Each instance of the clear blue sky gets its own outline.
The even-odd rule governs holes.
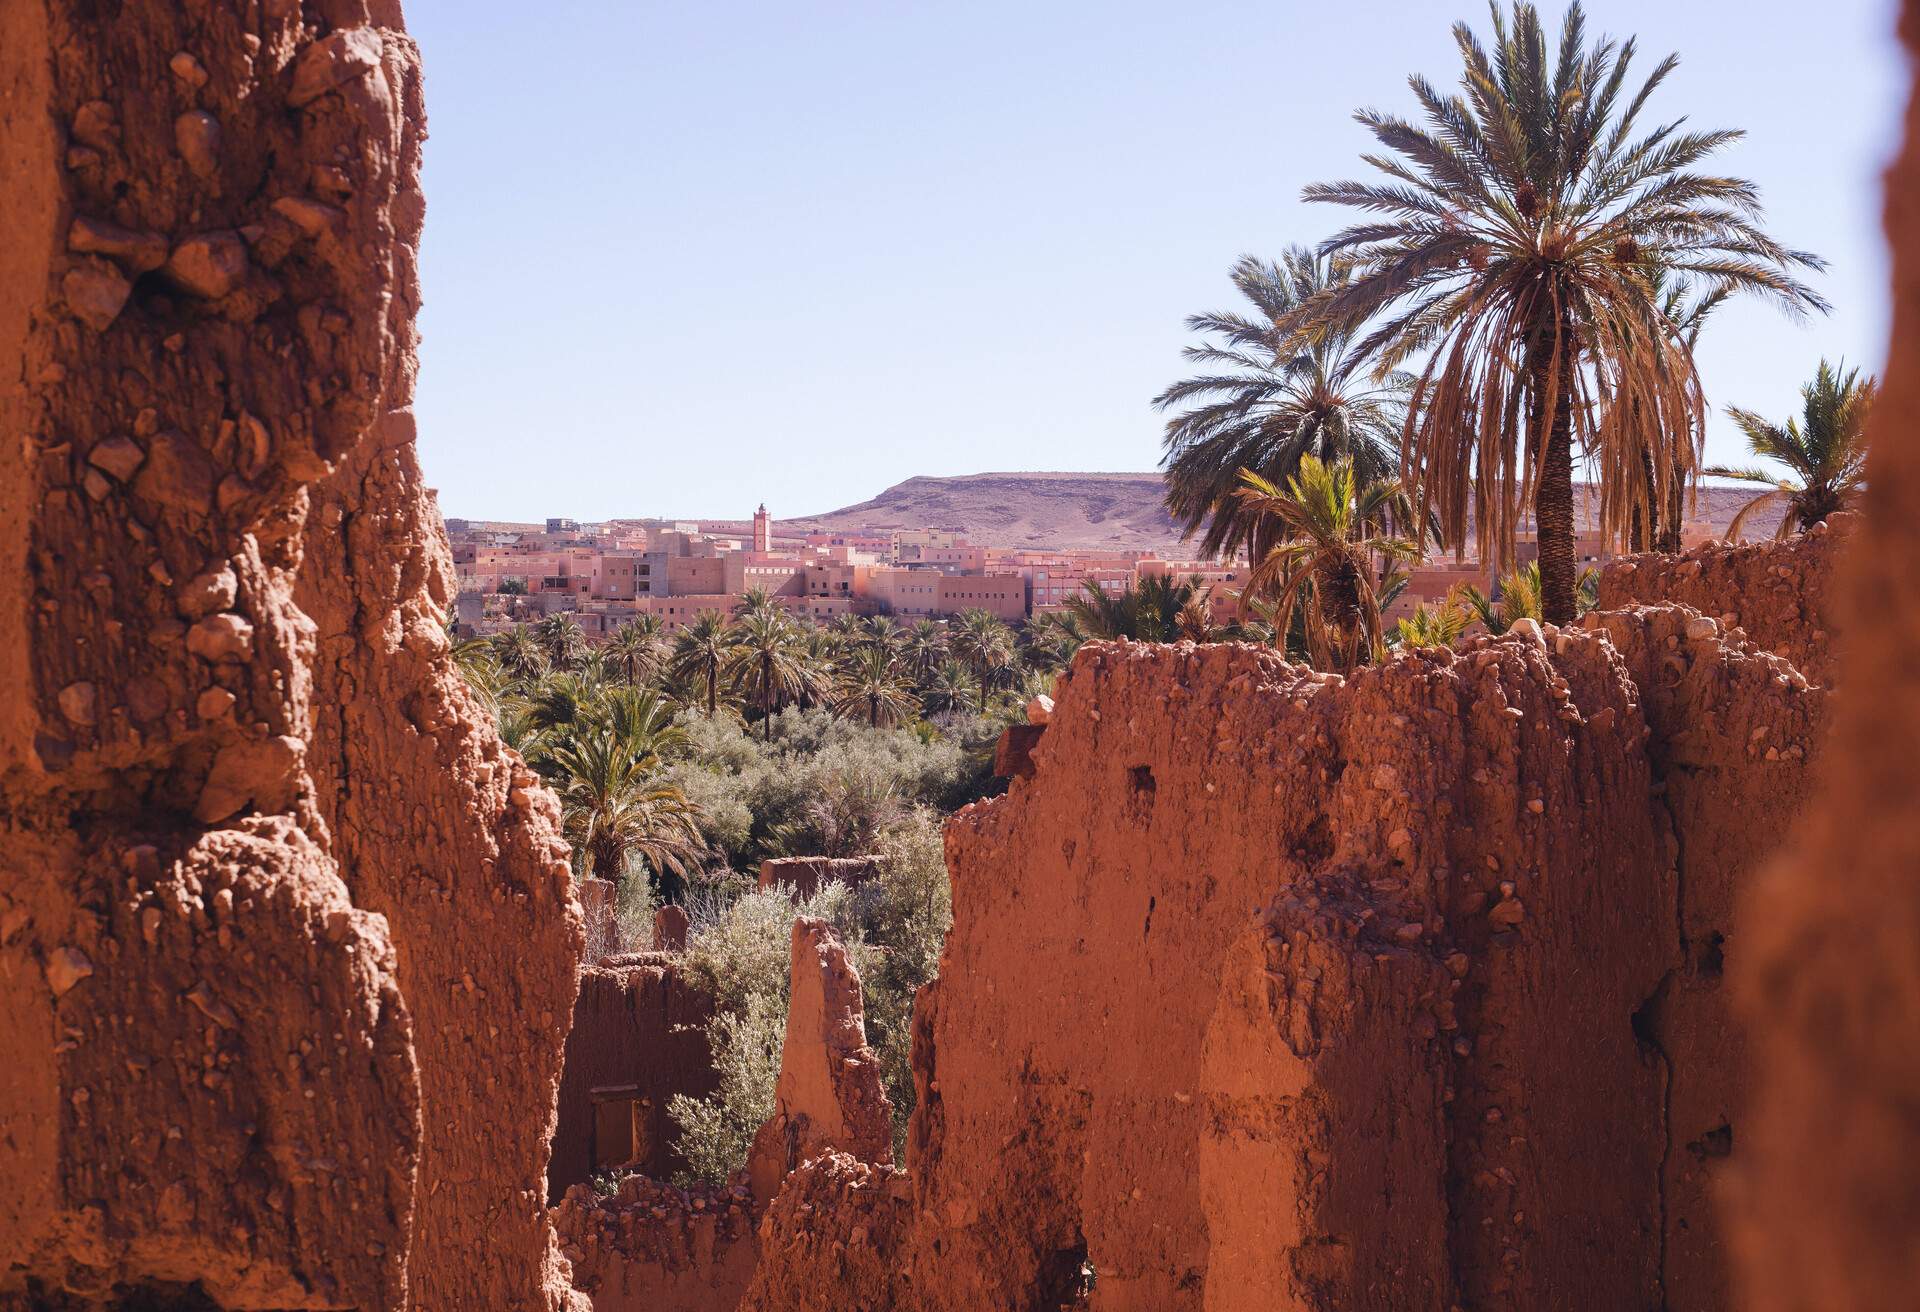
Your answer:
[[[1408,72],[1452,85],[1458,68],[1448,29],[1457,16],[1486,29],[1483,4],[1421,0],[1117,0],[878,3],[740,0],[410,0],[409,22],[424,51],[429,118],[420,425],[423,460],[447,514],[479,517],[744,516],[762,499],[779,515],[822,511],[866,498],[906,476],[1025,469],[1139,470],[1157,464],[1161,423],[1148,400],[1180,371],[1184,314],[1231,305],[1230,261],[1325,236],[1339,212],[1298,203],[1302,184],[1363,174],[1357,106],[1412,112]],[[1709,399],[1785,415],[1822,352],[1878,368],[1888,314],[1877,177],[1891,146],[1902,86],[1890,0],[1593,0],[1592,26],[1683,57],[1652,112],[1750,132],[1722,164],[1760,183],[1776,235],[1829,257],[1830,320],[1799,327],[1757,301],[1721,311],[1700,350]],[[1725,418],[1715,418],[1710,455],[1742,454]]]

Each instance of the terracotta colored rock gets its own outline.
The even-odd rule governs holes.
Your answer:
[[[190,237],[175,247],[165,266],[168,277],[183,290],[208,299],[218,299],[231,293],[247,274],[248,258],[245,244],[238,232],[212,232]]]
[[[690,928],[690,920],[684,908],[675,904],[667,904],[657,910],[654,918],[653,935],[653,946],[656,951],[667,952],[682,952],[686,950]]]
[[[791,996],[774,1113],[754,1137],[748,1168],[754,1199],[762,1205],[772,1202],[789,1171],[830,1149],[845,1151],[863,1162],[892,1163],[891,1110],[881,1083],[878,1058],[866,1044],[861,980],[827,922],[804,916],[795,918],[791,936]]]
[[[73,314],[97,332],[104,331],[116,320],[131,294],[132,283],[104,259],[80,263],[65,274],[62,283],[66,304]]]
[[[382,42],[378,32],[360,26],[334,32],[310,45],[296,61],[293,82],[287,96],[287,104],[296,107],[304,106],[333,90],[378,68],[382,55]]]
[[[186,1289],[220,1307],[562,1309],[574,1301],[544,1207],[547,1146],[583,937],[554,801],[502,744],[452,664],[439,620],[454,592],[450,559],[411,445],[422,100],[415,50],[399,30],[331,27],[352,7],[266,2],[236,13],[138,0],[112,6],[39,0],[1,6],[0,376],[0,553],[15,566],[0,572],[0,785],[8,810],[0,864],[0,1304],[171,1302]],[[335,178],[336,234],[266,276],[240,235],[286,226],[272,199],[300,193]],[[226,128],[225,155],[253,168],[244,187],[214,188],[177,156],[176,116],[200,110]],[[358,89],[350,112],[288,113],[287,89],[340,67]],[[165,285],[131,284],[155,252],[132,215],[176,237]]]
[[[1047,728],[1046,723],[1031,723],[1023,725],[1011,725],[1004,730],[996,748],[993,769],[996,778],[1031,778],[1037,769],[1032,755],[1034,748],[1038,746]]]
[[[176,149],[195,175],[202,178],[211,178],[217,172],[223,132],[218,120],[204,110],[192,110],[181,114],[174,122]]]
[[[131,273],[143,273],[161,267],[169,256],[166,239],[157,233],[132,231],[106,221],[82,216],[76,218],[69,229],[68,246],[71,250],[109,256],[120,262]]]
[[[797,901],[811,897],[828,883],[835,882],[852,887],[864,882],[879,869],[879,859],[871,856],[840,858],[808,856],[770,859],[762,862],[757,887],[762,891],[781,889]]]

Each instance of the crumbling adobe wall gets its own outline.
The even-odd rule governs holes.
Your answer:
[[[1682,606],[1593,618],[1591,626],[1407,655],[1347,680],[1305,672],[1255,648],[1091,646],[1076,660],[1028,777],[949,824],[956,916],[940,972],[916,1008],[917,1107],[909,1148],[911,1222],[887,1221],[895,1249],[871,1268],[848,1257],[862,1210],[775,1208],[766,1222],[752,1307],[819,1310],[842,1268],[892,1281],[882,1305],[933,1310],[1071,1302],[1090,1262],[1094,1308],[1496,1308],[1665,1306],[1695,1312],[1731,1306],[1710,1195],[1722,1138],[1739,1102],[1716,965],[1738,946],[1728,902],[1803,791],[1810,749],[1824,730],[1825,696],[1789,666]]]
[[[587,1183],[593,1173],[594,1091],[596,1087],[632,1085],[645,1106],[649,1151],[635,1169],[645,1175],[666,1180],[686,1168],[685,1160],[674,1148],[678,1132],[666,1111],[675,1093],[703,1099],[714,1092],[719,1082],[705,1028],[713,1013],[712,996],[684,978],[673,955],[649,954],[584,969],[567,1041],[548,1179],[549,1199],[557,1203],[572,1185]]]
[[[1893,339],[1873,417],[1865,515],[1839,577],[1835,609],[1849,637],[1840,675],[1841,694],[1820,788],[1791,851],[1744,908],[1752,945],[1735,971],[1761,1077],[1742,1140],[1737,1213],[1743,1307],[1759,1312],[1853,1312],[1912,1306],[1920,1286],[1920,827],[1913,810],[1920,795],[1920,667],[1913,656],[1920,647],[1920,418],[1920,98],[1918,94],[1906,111],[1904,151],[1888,175],[1886,223],[1893,250]],[[1905,4],[1901,32],[1909,51],[1920,49],[1920,3]]]
[[[1831,696],[1778,656],[1746,646],[1741,635],[1684,606],[1661,605],[1588,613],[1585,627],[1606,634],[1628,668],[1652,733],[1647,745],[1657,801],[1667,811],[1675,837],[1677,920],[1681,956],[1645,1011],[1643,1029],[1666,1059],[1668,1144],[1663,1179],[1665,1295],[1672,1309],[1737,1308],[1718,1209],[1728,1170],[1744,1133],[1751,1058],[1726,978],[1728,964],[1741,962],[1751,942],[1739,913],[1740,899],[1810,802],[1814,763],[1827,739]]]
[[[552,1215],[577,1287],[591,1296],[594,1312],[734,1312],[757,1270],[758,1253],[752,1197],[742,1172],[725,1186],[692,1185],[684,1188],[639,1175],[626,1176],[611,1195],[601,1196],[584,1184],[571,1187]]]
[[[876,1261],[893,1252],[895,1233],[869,1235],[857,1217],[878,1182],[890,1181],[888,1198],[907,1199],[905,1176],[892,1171],[891,1110],[882,1085],[878,1057],[865,1041],[863,992],[858,972],[829,924],[822,919],[797,916],[790,933],[790,999],[772,1113],[755,1134],[747,1169],[736,1173],[725,1190],[699,1185],[684,1189],[636,1174],[624,1177],[610,1196],[575,1184],[552,1213],[578,1288],[590,1294],[599,1312],[733,1312],[759,1269],[759,1244],[752,1217],[772,1207],[804,1226],[813,1206],[788,1199],[796,1188],[812,1199],[835,1198],[833,1215],[820,1218],[821,1234],[847,1237],[798,1250],[816,1256],[832,1253],[832,1245]],[[854,1297],[861,1284],[817,1269],[799,1271],[782,1262],[774,1268],[783,1282],[791,1274],[801,1282],[767,1296],[790,1300],[820,1282],[837,1292],[834,1307],[883,1307]]]
[[[1731,627],[1741,627],[1754,645],[1784,657],[1815,684],[1830,684],[1834,672],[1836,620],[1830,609],[1832,572],[1853,532],[1858,515],[1843,511],[1810,531],[1779,542],[1744,544],[1709,543],[1677,555],[1648,554],[1618,557],[1600,568],[1598,609],[1614,610],[1635,604],[1670,602],[1687,605]]]
[[[496,738],[453,667],[438,615],[452,594],[450,562],[410,442],[422,112],[417,58],[392,0],[134,3],[22,0],[0,10],[0,223],[8,233],[0,264],[0,676],[11,694],[0,717],[0,865],[10,873],[0,914],[0,1036],[11,1059],[0,1081],[0,1289],[89,1298],[192,1285],[234,1307],[562,1306],[570,1296],[542,1205],[545,1150],[581,932],[554,804]]]

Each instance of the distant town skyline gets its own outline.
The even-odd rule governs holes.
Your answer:
[[[1036,8],[995,0],[959,7],[619,6],[562,0],[536,25],[503,0],[412,0],[408,20],[424,52],[432,136],[426,147],[420,422],[422,460],[448,514],[498,518],[635,514],[746,515],[762,496],[789,518],[851,505],[909,477],[1025,469],[1144,471],[1157,467],[1161,421],[1149,399],[1183,371],[1184,316],[1233,305],[1229,263],[1325,237],[1343,216],[1298,201],[1303,184],[1365,174],[1357,107],[1410,113],[1409,73],[1451,86],[1459,73],[1449,23],[1487,24],[1484,3],[1368,0],[1323,9],[1205,0],[1176,8],[1133,0]],[[1877,179],[1900,117],[1901,78],[1891,0],[1839,0],[1812,17],[1801,5],[1592,0],[1593,28],[1639,41],[1645,66],[1671,50],[1682,59],[1649,113],[1749,134],[1712,164],[1759,184],[1773,233],[1832,262],[1816,285],[1835,307],[1831,319],[1797,325],[1758,301],[1727,306],[1706,328],[1699,359],[1713,414],[1709,458],[1744,462],[1727,403],[1783,417],[1822,355],[1877,370],[1889,318]],[[540,114],[499,90],[506,71],[543,91]]]

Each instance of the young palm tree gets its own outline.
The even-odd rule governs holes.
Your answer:
[[[726,675],[732,640],[732,625],[716,611],[703,611],[675,635],[669,667],[675,677],[699,684],[704,690],[706,712],[710,717],[716,711],[720,686]]]
[[[1314,298],[1281,324],[1312,337],[1388,316],[1357,348],[1388,371],[1426,354],[1412,398],[1401,463],[1451,539],[1463,542],[1470,513],[1483,551],[1511,559],[1521,504],[1530,499],[1540,542],[1545,616],[1561,624],[1574,618],[1576,582],[1572,477],[1575,445],[1583,447],[1601,482],[1601,525],[1621,539],[1645,494],[1648,459],[1657,487],[1696,476],[1707,408],[1690,351],[1653,285],[1650,270],[1662,270],[1728,293],[1756,291],[1796,314],[1827,306],[1795,273],[1824,266],[1816,256],[1781,246],[1760,228],[1757,190],[1747,181],[1696,172],[1693,167],[1742,135],[1731,131],[1690,132],[1677,121],[1636,136],[1641,110],[1678,61],[1663,59],[1635,90],[1626,84],[1637,46],[1587,38],[1583,9],[1572,3],[1553,51],[1534,5],[1516,0],[1510,25],[1495,9],[1491,53],[1464,23],[1453,30],[1465,66],[1461,94],[1446,98],[1422,77],[1410,79],[1427,126],[1369,110],[1355,116],[1386,149],[1369,160],[1388,180],[1311,186],[1303,197],[1370,212],[1320,248],[1353,266],[1352,281]]]
[[[1220,634],[1213,622],[1211,594],[1209,589],[1202,587],[1195,590],[1179,611],[1176,621],[1177,637],[1199,643],[1213,642],[1219,639]]]
[[[617,881],[631,857],[641,858],[670,901],[675,888],[706,849],[698,824],[702,812],[676,788],[655,776],[659,759],[605,721],[597,722],[552,749],[549,759],[559,775],[565,834],[585,856],[593,876]]]
[[[984,713],[988,704],[990,682],[996,672],[1012,663],[1015,653],[1012,633],[1005,623],[984,609],[974,608],[962,612],[950,625],[949,646],[955,656],[969,666],[977,679],[979,690],[979,709]]]
[[[805,646],[799,633],[781,610],[770,608],[748,612],[737,625],[733,645],[728,656],[727,671],[747,695],[759,704],[764,738],[770,740],[772,715],[781,705],[800,696],[810,685],[810,669],[804,664]]]
[[[547,668],[546,653],[532,631],[526,624],[517,624],[498,633],[491,640],[495,657],[503,670],[516,681],[527,682],[538,678]]]
[[[532,728],[544,731],[566,731],[589,716],[597,697],[598,687],[577,673],[551,673],[542,678],[526,693],[527,719]]]
[[[918,708],[911,686],[903,676],[899,662],[885,647],[871,643],[857,648],[841,666],[832,696],[831,709],[838,715],[863,717],[873,728],[891,728],[913,718]]]
[[[1543,620],[1541,572],[1538,561],[1531,561],[1501,577],[1496,583],[1496,596],[1490,597],[1472,584],[1458,584],[1449,594],[1446,604],[1458,607],[1468,623],[1479,621],[1488,633],[1496,636],[1506,633],[1515,621],[1522,619]],[[1597,604],[1598,571],[1590,568],[1581,574],[1576,587],[1576,610],[1582,614]]]
[[[1742,507],[1728,526],[1727,539],[1738,542],[1748,516],[1763,506],[1785,502],[1785,510],[1776,535],[1782,538],[1821,522],[1865,489],[1867,448],[1866,424],[1877,392],[1876,381],[1842,365],[1837,370],[1823,359],[1813,380],[1802,387],[1803,410],[1801,417],[1790,417],[1782,428],[1747,410],[1731,406],[1728,413],[1747,438],[1752,453],[1788,467],[1785,478],[1760,468],[1711,467],[1708,474],[1768,485],[1770,489]]]
[[[661,632],[662,623],[658,615],[642,614],[620,626],[607,642],[603,650],[606,656],[622,673],[628,686],[637,686],[653,678],[664,664],[668,649]]]
[[[1153,400],[1156,409],[1190,406],[1167,420],[1163,460],[1168,510],[1190,536],[1205,525],[1199,548],[1207,556],[1230,556],[1245,546],[1251,559],[1260,559],[1271,544],[1254,536],[1263,522],[1248,515],[1236,494],[1241,469],[1251,469],[1278,484],[1294,474],[1302,455],[1313,454],[1325,462],[1350,457],[1365,482],[1385,479],[1394,472],[1410,380],[1396,373],[1377,383],[1368,376],[1372,361],[1353,349],[1353,332],[1337,327],[1307,338],[1280,327],[1302,305],[1348,283],[1346,268],[1303,247],[1292,247],[1278,263],[1243,255],[1232,268],[1231,280],[1257,311],[1255,318],[1232,312],[1191,315],[1186,326],[1209,339],[1183,349],[1184,358],[1207,371],[1172,385]]]
[[[1419,547],[1414,541],[1385,533],[1383,526],[1395,518],[1407,523],[1404,493],[1394,481],[1358,484],[1352,464],[1344,460],[1329,466],[1308,455],[1284,490],[1251,471],[1243,474],[1242,499],[1249,513],[1276,519],[1276,544],[1253,568],[1246,587],[1250,594],[1271,596],[1275,602],[1277,632],[1288,630],[1297,599],[1310,593],[1311,603],[1303,608],[1309,657],[1317,668],[1347,672],[1371,658],[1383,641],[1376,563],[1418,559]]]
[[[1402,647],[1439,647],[1450,646],[1458,641],[1475,617],[1457,596],[1451,594],[1431,610],[1424,604],[1417,606],[1412,616],[1398,620],[1391,641]]]
[[[533,636],[540,645],[550,667],[556,670],[570,669],[584,656],[586,649],[585,636],[575,619],[567,613],[558,612],[536,622],[533,626]]]

